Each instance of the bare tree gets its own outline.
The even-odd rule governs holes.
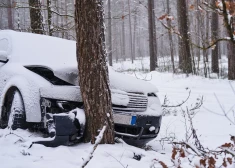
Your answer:
[[[233,80],[235,80],[235,46],[233,42],[231,41],[229,41],[227,45],[228,49],[228,79]],[[232,16],[230,20],[229,27],[231,28],[227,29],[231,31],[228,31],[228,34],[233,41],[234,41],[234,37],[233,35],[234,33],[232,32],[235,32],[234,27],[235,14],[234,13],[235,4],[235,0],[229,0],[230,6],[231,9],[229,9],[233,11],[231,12],[230,10],[229,12]],[[232,6],[234,7],[231,7]]]
[[[170,53],[171,57],[171,61],[172,65],[173,73],[175,73],[175,69],[174,56],[173,41],[172,37],[172,33],[169,31],[171,30],[168,31],[169,41]],[[168,17],[170,14],[170,5],[169,0],[167,0],[167,11]],[[171,19],[168,19],[167,22],[167,26],[170,27],[171,27]]]
[[[48,26],[49,36],[50,36],[54,35],[52,34],[53,30],[52,23],[52,15],[51,4],[51,0],[47,0],[47,10],[48,14],[47,12],[48,16]]]
[[[12,2],[13,1],[9,0],[7,2],[8,10],[7,8],[8,14],[8,28],[12,30],[13,28],[13,21],[12,8]]]
[[[133,53],[133,47],[132,40],[133,42],[132,35],[132,30],[131,17],[131,13],[130,0],[128,0],[128,4],[129,16],[129,26],[130,40],[130,53],[132,62],[132,64],[134,60]]]
[[[44,30],[43,32],[43,26],[42,21],[43,23],[43,18],[41,12],[41,4],[40,0],[29,0],[30,13],[31,25],[31,30],[33,33],[42,34],[43,34]]]
[[[124,0],[123,1],[123,6],[122,21],[122,47],[121,45],[122,49],[122,57],[125,61],[126,59],[126,51],[125,53],[126,48],[125,43],[126,40],[125,35],[125,12],[124,14],[125,10],[125,4]]]
[[[114,143],[114,127],[112,113],[111,97],[111,93],[109,87],[109,81],[107,64],[106,59],[104,29],[103,5],[102,0],[76,0],[75,17],[76,30],[77,44],[77,57],[79,73],[79,83],[81,90],[83,100],[84,104],[84,108],[86,116],[86,127],[84,141],[89,142],[95,143],[96,137],[99,133],[104,127],[106,128],[104,133],[102,142],[110,144]]]
[[[212,50],[211,63],[211,69],[213,73],[219,73],[219,44],[217,44],[217,46],[216,44]],[[219,23],[218,13],[215,11],[214,10],[212,14],[211,29],[212,37],[212,41],[216,41],[217,38],[218,40],[218,32],[219,28],[218,25],[219,27],[218,21]],[[211,5],[215,7],[216,1],[217,0],[212,0],[212,4]]]
[[[179,43],[179,57],[180,59],[179,64],[180,62],[180,67],[183,71],[184,73],[188,73],[187,74],[192,72],[192,66],[191,57],[189,41],[190,42],[188,31],[188,18],[186,0],[178,0],[177,3],[178,21],[178,25],[180,34]]]
[[[149,45],[150,61],[150,71],[154,71],[156,69],[157,65],[157,50],[156,33],[155,17],[154,4],[154,0],[148,0],[148,16],[149,32]]]
[[[111,9],[111,0],[108,0],[108,51],[109,65],[112,66],[112,24]]]

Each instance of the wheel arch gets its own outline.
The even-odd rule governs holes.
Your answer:
[[[40,99],[40,94],[39,89],[36,85],[32,87],[33,82],[32,84],[30,81],[23,77],[18,76],[10,79],[5,86],[0,97],[0,119],[1,117],[2,111],[3,109],[7,94],[17,89],[20,93],[22,97],[25,110],[26,117],[26,121],[29,122],[41,122],[41,118]]]

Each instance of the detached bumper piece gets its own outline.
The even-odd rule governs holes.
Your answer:
[[[50,147],[56,147],[62,145],[71,145],[77,142],[79,138],[78,138],[80,134],[80,125],[77,119],[76,118],[72,119],[71,120],[71,115],[65,113],[59,114],[54,114],[47,113],[49,114],[46,114],[47,121],[47,125],[49,136],[52,138],[47,138],[50,140],[46,140],[34,142],[34,143],[39,144],[41,144]]]
[[[157,137],[158,133],[159,133],[161,124],[162,116],[157,117],[155,116],[132,116],[132,118],[130,124],[130,125],[123,124],[117,123],[115,125],[115,133],[117,137],[121,137],[125,142],[131,145],[137,146],[140,147],[144,146],[146,143],[153,139]]]

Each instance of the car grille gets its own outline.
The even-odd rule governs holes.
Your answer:
[[[129,102],[127,106],[114,105],[113,103],[113,108],[114,112],[139,112],[146,111],[147,107],[148,100],[146,95],[141,94],[127,93],[127,94],[129,98]]]

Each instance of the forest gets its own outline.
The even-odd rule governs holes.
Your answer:
[[[9,168],[32,168],[51,167],[62,168],[66,167],[73,168],[78,167],[141,168],[173,167],[178,168],[232,168],[235,164],[235,101],[235,0],[0,0],[0,58],[0,167]]]
[[[231,80],[235,80],[234,55],[233,45],[234,41],[234,25],[233,21],[234,13],[234,1],[195,0],[181,1],[167,0],[151,1],[138,0],[130,1],[120,0],[114,1],[108,0],[104,2],[106,27],[105,32],[109,65],[112,66],[113,62],[120,62],[130,58],[132,63],[136,60],[142,60],[148,56],[150,59],[150,67],[141,67],[145,71],[151,71],[157,69],[162,72],[184,73],[188,74],[190,73],[208,78],[227,78]],[[10,29],[25,32],[33,32],[62,38],[76,41],[74,17],[74,5],[73,0],[44,0],[40,1],[14,0],[1,0],[0,9],[1,20],[0,23],[0,29]],[[30,10],[35,10],[38,15],[30,16]]]

